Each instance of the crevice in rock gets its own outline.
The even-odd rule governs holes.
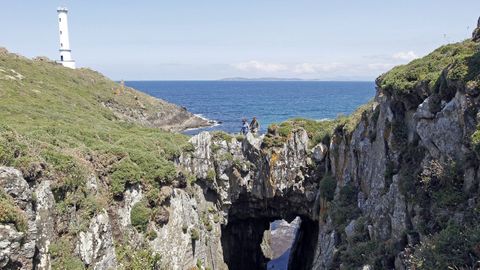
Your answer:
[[[303,217],[293,245],[291,251],[289,259],[288,270],[306,270],[311,269],[313,262],[315,250],[317,245],[319,229],[318,222],[305,217]]]

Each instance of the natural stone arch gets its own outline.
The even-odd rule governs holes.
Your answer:
[[[206,193],[215,193],[216,202],[226,218],[221,231],[221,240],[224,260],[230,270],[241,269],[265,269],[268,261],[263,254],[260,246],[265,231],[269,229],[272,221],[283,219],[290,222],[298,216],[302,219],[298,234],[293,246],[290,259],[290,269],[307,269],[311,268],[318,237],[319,191],[319,182],[325,172],[327,156],[323,154],[320,160],[312,161],[308,135],[304,129],[296,129],[288,136],[281,147],[264,149],[261,145],[263,138],[256,138],[249,134],[241,141],[225,135],[220,136],[207,133],[202,133],[192,138],[191,142],[195,148],[194,152],[182,155],[179,160],[180,165],[196,176]]]

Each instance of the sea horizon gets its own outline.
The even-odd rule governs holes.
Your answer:
[[[204,131],[212,131],[219,130],[231,133],[239,133],[242,118],[249,120],[255,115],[260,122],[260,133],[264,133],[269,125],[294,118],[306,118],[316,120],[333,119],[341,115],[348,115],[373,98],[375,94],[375,82],[369,81],[237,81],[220,80],[202,81],[195,80],[188,81],[124,81],[127,86],[134,88],[150,95],[184,107],[191,112],[216,123],[213,127],[184,130],[185,134],[194,135]]]

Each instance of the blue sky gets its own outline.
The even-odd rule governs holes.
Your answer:
[[[480,0],[406,0],[398,1],[372,0],[289,0],[248,0],[236,1],[220,0],[134,1],[119,0],[113,1],[53,1],[49,0],[33,1],[3,0],[0,12],[0,45],[14,52],[31,57],[42,55],[54,59],[58,58],[58,31],[56,9],[60,4],[69,7],[70,38],[73,56],[79,66],[95,69],[116,80],[154,80],[217,79],[227,77],[289,77],[331,80],[372,80],[380,74],[395,65],[405,63],[428,52],[445,43],[458,41],[469,38],[480,13]]]

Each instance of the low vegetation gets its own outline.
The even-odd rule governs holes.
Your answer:
[[[5,192],[1,187],[0,190],[0,224],[11,224],[15,226],[18,231],[25,232],[27,229],[27,220],[25,215],[21,209],[17,206],[11,197],[7,194]]]
[[[416,249],[411,259],[413,267],[420,270],[427,269],[477,269],[480,256],[480,226],[476,225],[469,227],[462,227],[451,222],[447,227],[432,237],[424,241]]]
[[[474,75],[479,73],[480,65],[479,44],[469,40],[462,42],[453,44],[449,44],[441,47],[423,58],[417,59],[406,65],[396,67],[387,73],[380,77],[379,84],[384,90],[400,94],[405,93],[412,90],[421,83],[426,83],[431,94],[439,85],[442,71],[449,67],[448,79],[455,80],[460,80],[466,83],[474,79]]]
[[[49,249],[52,261],[52,269],[56,270],[67,269],[77,270],[81,270],[85,269],[84,265],[80,258],[73,255],[75,254],[72,239],[68,239],[67,235],[56,240],[50,244]]]
[[[125,243],[117,244],[115,248],[118,264],[118,269],[127,270],[153,269],[169,269],[161,265],[161,256],[157,253],[153,252],[150,247],[146,246],[133,247]]]
[[[146,232],[147,227],[152,213],[152,211],[147,205],[145,202],[141,201],[133,205],[133,206],[130,213],[130,217],[131,223],[138,231],[142,232]]]
[[[279,124],[273,124],[269,126],[267,134],[265,136],[263,143],[263,147],[267,148],[274,147],[280,147],[285,143],[292,132],[299,128],[306,130],[310,140],[312,147],[320,142],[324,142],[329,141],[332,134],[337,123],[336,121],[327,120],[319,121],[312,120],[300,118],[296,118],[294,119],[288,120]]]
[[[300,128],[304,129],[307,133],[310,140],[310,148],[321,142],[328,145],[335,130],[341,130],[346,133],[349,134],[353,132],[362,119],[366,119],[368,115],[376,113],[378,118],[378,111],[374,111],[374,101],[371,101],[366,104],[361,106],[351,114],[347,116],[339,115],[335,120],[320,120],[320,121],[301,118],[294,118],[281,123],[274,123],[269,126],[261,147],[267,148],[276,147],[281,147],[288,139],[291,133]]]
[[[332,201],[334,198],[336,186],[336,179],[330,174],[326,174],[322,179],[320,182],[320,187],[319,185],[320,192],[320,196],[327,201]]]
[[[60,214],[73,211],[78,220],[65,232],[64,237],[74,236],[80,230],[84,230],[92,216],[110,203],[122,198],[123,191],[131,185],[140,184],[147,190],[160,190],[162,186],[169,185],[178,174],[172,161],[181,154],[182,150],[192,151],[193,146],[187,142],[188,137],[181,134],[168,132],[128,120],[131,114],[153,114],[163,110],[168,111],[173,105],[161,102],[137,91],[123,87],[94,71],[86,69],[72,70],[50,62],[34,61],[18,56],[0,51],[0,166],[12,166],[19,169],[29,182],[47,178],[52,180],[52,186],[57,210]],[[14,224],[21,231],[26,230],[26,222],[19,210],[5,194],[0,193],[0,223]],[[58,248],[54,253],[56,269],[81,269],[78,259],[71,257],[70,249]],[[144,231],[149,218],[150,206],[141,204],[135,206],[132,212],[132,222],[137,229]],[[93,177],[97,176],[110,187],[106,190],[102,189],[95,195],[88,191],[87,182]],[[113,110],[108,107],[118,108]]]
[[[329,210],[329,214],[335,227],[339,231],[344,231],[345,227],[348,225],[347,222],[358,217],[361,213],[359,208],[357,206],[357,198],[358,190],[351,184],[347,184],[341,188],[339,194],[338,198],[331,203]]]

